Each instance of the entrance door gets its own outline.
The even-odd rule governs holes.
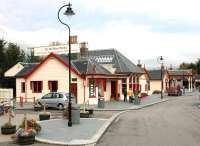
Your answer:
[[[111,81],[111,99],[118,100],[119,100],[118,94],[117,81]]]
[[[77,102],[77,83],[71,83],[70,89],[70,93],[73,93],[76,99],[76,104]]]

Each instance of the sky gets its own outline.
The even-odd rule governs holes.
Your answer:
[[[114,0],[71,0],[72,5],[75,15],[70,18],[61,17],[63,21],[67,23],[70,26],[72,35],[77,35],[80,42],[84,41],[88,42],[89,50],[115,48],[136,64],[139,59],[147,68],[159,66],[157,60],[159,56],[163,56],[166,66],[176,66],[183,62],[195,62],[199,58],[200,52],[200,0]],[[13,42],[15,42],[23,48],[32,47],[45,46],[54,41],[58,41],[66,44],[68,40],[68,29],[58,21],[57,16],[58,9],[63,5],[69,3],[69,1],[59,0],[1,0],[0,9],[0,38]]]

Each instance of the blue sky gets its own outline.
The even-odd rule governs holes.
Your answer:
[[[196,0],[125,0],[121,1],[117,0],[71,0],[72,6],[76,14],[76,15],[71,18],[63,18],[65,22],[71,26],[72,35],[78,35],[79,41],[87,41],[89,45],[89,49],[98,49],[115,48],[128,57],[128,58],[136,63],[138,59],[147,66],[156,66],[157,62],[156,61],[157,57],[161,55],[166,59],[166,64],[171,64],[175,65],[184,61],[187,62],[194,61],[199,58],[200,50],[200,8],[199,10],[200,1]],[[67,29],[57,21],[57,11],[62,5],[67,3],[70,1],[58,0],[1,0],[0,11],[0,38],[16,42],[24,48],[31,47],[48,45],[52,41],[59,41],[65,43],[67,42]]]

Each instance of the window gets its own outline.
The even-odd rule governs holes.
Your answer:
[[[72,82],[76,82],[77,80],[77,78],[72,78]]]
[[[103,83],[101,82],[99,82],[98,87],[98,95],[99,97],[103,97],[104,95]]]
[[[21,93],[25,93],[25,82],[21,82]]]
[[[46,95],[41,98],[43,99],[48,99],[52,98],[52,93],[50,93],[46,94]]]
[[[51,93],[52,92],[57,92],[58,88],[58,81],[48,81],[48,87]]]
[[[43,82],[41,81],[31,81],[30,83],[31,85],[30,86],[33,93],[41,93],[43,88]]]
[[[89,82],[89,96],[90,98],[95,97],[96,97],[96,93],[95,80],[94,79],[90,79]]]

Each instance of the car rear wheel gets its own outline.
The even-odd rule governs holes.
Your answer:
[[[58,106],[57,106],[59,110],[63,110],[64,106],[63,104],[58,104]]]

